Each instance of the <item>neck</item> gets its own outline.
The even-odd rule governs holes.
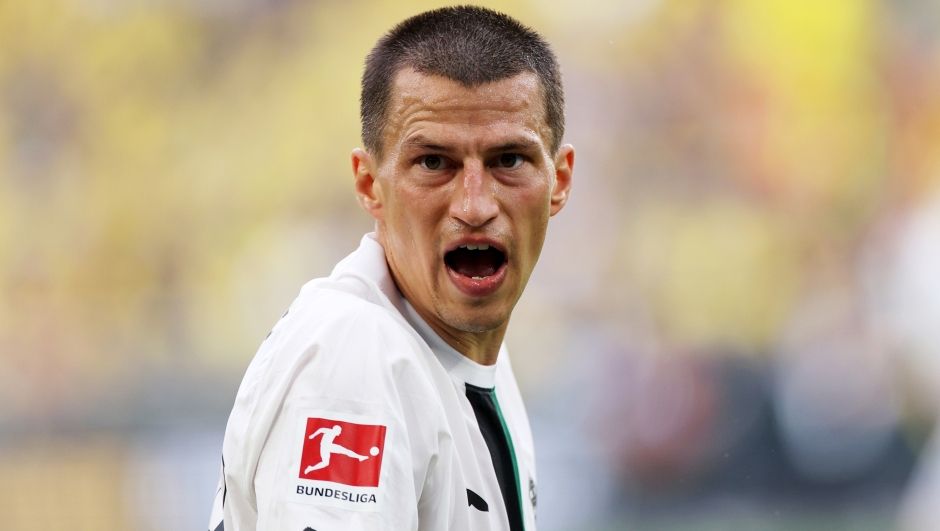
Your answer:
[[[469,359],[481,365],[492,365],[496,363],[499,351],[508,325],[508,320],[495,329],[480,333],[468,332],[451,327],[445,323],[432,313],[428,315],[424,309],[413,305],[416,311],[421,317],[446,343]]]

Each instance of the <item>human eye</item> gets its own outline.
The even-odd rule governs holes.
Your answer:
[[[439,155],[426,155],[419,158],[419,163],[424,169],[431,170],[440,170],[448,168],[446,158]]]
[[[522,164],[524,160],[522,155],[511,153],[505,153],[496,158],[495,165],[500,168],[509,169],[515,168]]]

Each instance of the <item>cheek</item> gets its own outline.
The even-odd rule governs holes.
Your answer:
[[[409,246],[416,250],[421,250],[425,251],[432,248],[432,244],[437,237],[437,229],[443,214],[447,212],[446,192],[442,190],[421,188],[402,183],[392,190],[391,196],[392,200],[388,206],[389,214],[389,224],[394,226],[392,231],[401,239],[407,239]]]
[[[538,178],[533,180],[533,184],[521,190],[519,200],[521,209],[525,211],[528,218],[534,222],[545,223],[549,216],[552,187],[551,186],[551,179],[541,175]]]
[[[519,242],[527,252],[526,260],[534,261],[540,252],[544,239],[550,214],[550,197],[551,189],[545,180],[540,180],[534,185],[512,189],[504,203],[511,214]]]

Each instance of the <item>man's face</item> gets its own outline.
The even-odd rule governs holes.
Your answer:
[[[570,189],[573,148],[564,145],[557,154],[549,153],[551,133],[545,121],[545,107],[536,75],[527,73],[470,89],[444,77],[424,75],[409,69],[397,73],[384,136],[384,154],[380,161],[358,150],[352,155],[360,203],[377,219],[377,232],[398,287],[423,318],[437,328],[480,334],[505,325],[533,270],[544,241],[548,219],[563,207]]]

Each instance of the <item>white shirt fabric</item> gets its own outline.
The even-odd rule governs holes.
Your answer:
[[[389,273],[383,249],[372,234],[365,235],[358,249],[338,264],[329,277],[308,282],[257,352],[239,389],[226,429],[222,454],[222,475],[208,530],[243,531],[455,530],[460,531],[510,531],[508,516],[490,455],[466,393],[466,385],[495,389],[496,400],[512,449],[525,531],[535,531],[536,478],[534,449],[528,420],[504,344],[494,366],[482,366],[461,355],[438,336],[399,293]],[[308,419],[328,419],[368,426],[384,426],[384,448],[372,447],[368,456],[329,455],[328,467],[356,466],[357,462],[381,458],[378,486],[355,486],[304,479],[300,448],[319,439],[304,431]],[[488,511],[469,505],[468,489],[484,498]]]

